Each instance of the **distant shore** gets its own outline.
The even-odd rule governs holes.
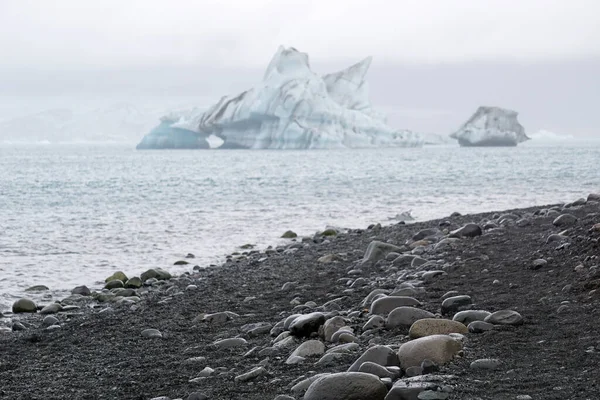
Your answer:
[[[403,322],[400,311],[393,311],[383,303],[405,302],[439,321],[420,323],[436,333],[457,333],[462,349],[432,370],[407,369],[402,357],[381,361],[387,374],[381,382],[389,400],[407,386],[418,386],[437,398],[460,399],[467,397],[495,398],[568,398],[577,392],[579,398],[594,398],[599,390],[594,371],[600,359],[600,341],[591,333],[600,330],[600,196],[593,195],[566,205],[543,206],[462,216],[457,214],[438,220],[343,231],[322,232],[311,237],[290,239],[288,244],[266,251],[242,250],[221,267],[195,270],[177,277],[151,273],[139,282],[129,276],[109,291],[70,296],[54,312],[0,316],[0,397],[15,399],[47,398],[58,399],[150,399],[165,396],[172,399],[273,399],[280,394],[299,400],[311,382],[295,385],[317,373],[344,373],[372,346],[387,346],[395,354],[404,343],[414,340],[416,328]],[[475,327],[447,322],[461,310],[470,310],[493,323]],[[324,378],[311,387],[306,399],[317,399],[331,382]],[[300,322],[281,323],[293,314],[310,314],[314,321],[299,329]],[[489,313],[509,309],[509,319],[487,319]],[[371,380],[373,396],[381,396],[381,385]],[[423,374],[419,385],[405,375]],[[384,295],[392,298],[376,304]],[[360,366],[362,372],[375,367]]]

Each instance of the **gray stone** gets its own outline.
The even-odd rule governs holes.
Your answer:
[[[418,241],[425,239],[429,237],[437,237],[442,235],[442,233],[439,229],[435,228],[428,228],[420,231],[414,235],[411,239],[413,242]]]
[[[555,242],[563,242],[568,240],[569,238],[566,236],[559,234],[550,234],[546,240],[546,243],[549,244]]]
[[[13,303],[12,310],[13,313],[33,313],[37,312],[37,307],[35,303],[31,300],[26,298],[22,298]]]
[[[536,270],[537,270],[548,264],[548,263],[546,260],[542,259],[537,259],[533,261],[531,265],[531,269]]]
[[[274,400],[295,400],[295,398],[290,396],[284,395],[279,395],[275,397]]]
[[[377,299],[373,302],[370,309],[370,313],[373,314],[386,315],[396,308],[406,306],[419,306],[422,304],[414,298],[405,296],[388,296]]]
[[[369,307],[375,299],[382,295],[388,295],[386,294],[390,292],[389,291],[384,289],[375,289],[369,293],[362,302],[361,305],[363,307]]]
[[[399,253],[403,252],[401,248],[391,244],[378,241],[373,241],[368,246],[361,264],[362,266],[371,267],[380,260],[385,259],[386,255],[391,252],[395,252]]]
[[[42,326],[46,327],[58,324],[59,320],[55,317],[49,315],[45,317],[42,322]]]
[[[320,326],[324,324],[326,318],[323,313],[318,312],[314,312],[309,314],[301,315],[293,319],[289,326],[289,329],[292,335],[300,337],[306,337],[310,336],[313,332],[317,332]]]
[[[281,238],[288,239],[292,239],[297,237],[298,235],[294,232],[290,230],[288,230],[282,234]]]
[[[207,314],[203,316],[202,321],[213,325],[218,325],[223,324],[232,319],[232,317],[230,313],[226,312],[216,312],[218,313]]]
[[[600,193],[592,193],[588,195],[587,200],[589,202],[591,201],[600,202]]]
[[[109,281],[105,284],[104,288],[109,290],[118,288],[122,288],[124,287],[124,283],[120,280],[116,279],[114,279]]]
[[[18,321],[14,321],[12,325],[12,331],[22,331],[27,329],[27,327],[22,323]]]
[[[313,382],[324,376],[330,375],[330,373],[321,373],[304,379],[294,385],[291,389],[292,394],[296,397],[302,396],[307,390]]]
[[[220,340],[217,341],[213,343],[213,346],[223,349],[242,347],[244,347],[248,345],[248,343],[245,339],[241,338],[237,337],[239,338],[231,338]]]
[[[484,310],[466,310],[458,312],[454,315],[453,320],[460,322],[468,326],[471,323],[475,321],[482,321],[492,313]]]
[[[85,296],[89,296],[91,293],[90,289],[87,286],[83,285],[82,286],[78,286],[73,289],[72,289],[71,293],[73,294]]]
[[[577,221],[577,219],[574,215],[568,214],[563,214],[554,219],[553,224],[554,225],[558,227],[565,227],[574,225]]]
[[[393,309],[389,314],[386,321],[386,326],[388,329],[403,328],[409,329],[412,324],[418,320],[426,318],[433,318],[436,316],[434,314],[428,311],[412,307],[408,307],[404,306]]]
[[[411,265],[413,259],[418,256],[408,254],[402,254],[393,260],[392,265],[398,267],[407,267]]]
[[[323,327],[323,331],[324,337],[326,341],[330,342],[334,333],[336,332],[342,327],[346,325],[344,318],[340,316],[336,316],[327,320],[326,320]]]
[[[300,357],[305,358],[313,356],[319,356],[325,353],[325,345],[321,342],[317,340],[308,340],[296,348],[291,354],[286,363],[289,363],[290,359],[294,357]]]
[[[186,400],[208,400],[209,398],[208,396],[203,393],[199,392],[192,392],[194,393],[190,393],[186,398]]]
[[[472,223],[468,223],[460,228],[451,232],[449,236],[454,238],[467,237],[471,237],[481,236],[483,232],[480,226],[476,224]]]
[[[445,400],[449,397],[449,393],[443,392],[444,391],[430,390],[424,390],[417,395],[417,399],[420,400]]]
[[[365,331],[373,329],[381,328],[381,327],[385,326],[386,323],[384,318],[378,315],[375,315],[370,318],[364,325],[362,329]]]
[[[487,322],[481,321],[472,321],[467,327],[468,331],[472,333],[481,333],[492,330],[494,329],[494,325]]]
[[[345,344],[341,344],[334,347],[326,351],[328,352],[325,353],[351,353],[359,349],[361,347],[356,343],[347,343]]]
[[[234,378],[235,382],[246,382],[257,378],[267,373],[264,367],[257,367],[246,373],[239,375]]]
[[[387,388],[375,375],[357,372],[342,372],[323,376],[314,381],[307,390],[303,398],[305,400],[384,400],[387,393]]]
[[[358,371],[360,367],[363,363],[369,361],[378,364],[382,366],[400,366],[398,358],[396,354],[390,347],[381,345],[377,345],[372,347],[368,349],[349,367],[348,372],[353,372]]]
[[[146,338],[162,338],[162,334],[159,330],[155,329],[144,329],[141,333],[142,336]]]
[[[144,282],[148,281],[149,279],[166,280],[171,279],[172,275],[168,272],[164,270],[161,268],[154,268],[146,271],[140,275],[140,279]]]
[[[496,370],[500,368],[501,364],[500,360],[496,359],[480,359],[473,361],[470,365],[471,370],[472,369],[483,370]]]
[[[391,372],[383,366],[372,362],[367,361],[361,364],[359,368],[358,372],[368,373],[379,377],[380,378],[384,378],[386,377],[394,379],[397,378],[397,375]]]
[[[415,256],[411,262],[411,267],[413,268],[417,268],[427,263],[427,262],[428,261],[423,258],[417,256],[416,258]]]
[[[449,314],[469,308],[472,304],[472,300],[470,296],[466,295],[462,295],[458,296],[455,296],[447,298],[442,302],[441,311],[443,315]]]
[[[247,334],[251,337],[259,336],[270,332],[273,327],[272,324],[265,322],[260,322],[254,323],[244,325],[240,327],[240,331]]]
[[[420,366],[424,360],[430,360],[439,365],[445,364],[453,359],[455,355],[462,350],[462,343],[451,336],[447,335],[432,335],[412,340],[401,345],[398,351],[398,358],[402,368],[405,370],[412,366]]]
[[[487,317],[486,317],[484,321],[495,325],[518,325],[523,324],[524,321],[522,316],[518,312],[511,310],[501,310],[494,313]]]
[[[125,282],[124,287],[126,288],[130,288],[134,289],[141,288],[143,284],[142,280],[138,277],[132,277]]]
[[[332,353],[328,353],[322,356],[315,364],[315,366],[318,366],[323,367],[332,365],[337,363],[351,356],[348,353],[334,352]]]
[[[42,308],[43,309],[39,312],[42,314],[54,314],[58,312],[62,311],[63,308],[61,304],[56,303],[52,303]]]

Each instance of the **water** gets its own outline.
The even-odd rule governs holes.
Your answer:
[[[176,273],[191,269],[171,265],[189,252],[196,254],[195,264],[204,266],[224,260],[224,255],[249,242],[262,247],[279,242],[282,233],[290,228],[300,234],[311,234],[329,225],[350,228],[364,227],[373,222],[393,222],[389,218],[408,209],[420,220],[442,217],[456,211],[464,213],[496,210],[574,200],[600,189],[600,145],[563,144],[559,147],[521,146],[514,148],[483,148],[429,147],[417,149],[307,151],[136,151],[129,145],[90,146],[82,145],[0,146],[0,310],[6,308],[31,285],[44,284],[50,287],[54,298],[60,298],[76,285],[94,286],[118,269],[133,275],[151,267],[163,267]]]

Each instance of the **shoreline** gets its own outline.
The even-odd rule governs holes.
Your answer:
[[[36,398],[46,392],[51,398],[187,398],[191,393],[202,392],[212,399],[228,398],[267,399],[280,395],[293,395],[292,383],[309,372],[343,372],[372,345],[387,345],[395,351],[407,340],[406,329],[379,327],[364,329],[372,315],[364,311],[363,301],[375,288],[390,293],[402,285],[413,290],[420,309],[428,310],[439,319],[449,319],[454,314],[440,313],[443,294],[454,289],[473,298],[472,308],[493,311],[508,309],[519,312],[525,324],[500,326],[482,334],[467,333],[463,343],[463,356],[439,367],[439,371],[424,376],[424,381],[439,379],[452,388],[447,399],[471,394],[495,399],[507,394],[536,396],[559,385],[556,381],[566,377],[583,376],[552,392],[558,396],[576,388],[583,397],[593,398],[598,389],[584,371],[600,350],[600,339],[579,337],[573,333],[600,329],[600,318],[596,318],[600,296],[591,295],[600,261],[597,256],[599,232],[589,230],[599,222],[600,204],[594,200],[570,207],[552,205],[483,213],[365,229],[355,229],[321,240],[289,242],[285,249],[254,253],[246,259],[160,281],[137,300],[120,299],[121,304],[103,303],[95,310],[87,298],[73,300],[67,311],[52,315],[60,328],[43,327],[41,314],[18,318],[26,330],[0,333],[0,380],[9,383],[0,389],[0,395],[12,398]],[[308,356],[299,364],[285,364],[288,357],[305,339],[291,335],[281,340],[287,344],[275,347],[270,330],[289,314],[319,312],[331,318],[338,316],[353,332],[354,349],[319,364],[320,356]],[[362,263],[369,244],[377,239],[394,244],[404,253],[425,261],[411,266],[384,257],[371,265]],[[564,229],[553,225],[557,212],[577,215],[566,236],[548,244],[546,240]],[[449,238],[448,233],[472,222],[481,225],[484,235],[475,237]],[[471,368],[469,363],[488,356],[500,359],[502,368],[482,372]],[[440,233],[417,240],[410,239],[422,229],[439,229]],[[159,329],[163,338],[144,338],[141,333],[145,329]],[[336,345],[315,333],[314,338],[329,350]],[[244,373],[260,368],[255,378],[240,378]],[[231,348],[217,343],[222,339],[235,339]],[[558,357],[565,347],[573,350],[573,356]],[[538,215],[541,209],[551,209],[550,216]],[[394,375],[393,385],[407,381]],[[560,336],[562,329],[575,336],[571,338]],[[114,384],[120,375],[128,385]],[[567,370],[554,372],[563,361]],[[540,258],[547,262],[537,266],[532,263]],[[84,371],[102,371],[97,377]],[[528,361],[531,371],[526,371],[523,362]],[[12,374],[26,379],[9,379]],[[547,373],[535,374],[535,367]],[[521,351],[530,359],[523,361]]]

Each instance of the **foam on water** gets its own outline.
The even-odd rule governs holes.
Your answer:
[[[163,267],[174,272],[182,272],[191,268],[171,265],[191,251],[197,256],[193,263],[204,266],[224,260],[224,255],[249,242],[262,247],[280,242],[279,236],[288,229],[308,235],[328,225],[357,228],[376,222],[384,222],[409,208],[418,220],[442,217],[456,211],[464,213],[496,210],[574,200],[600,188],[597,163],[600,158],[600,144],[591,145],[527,146],[515,148],[491,148],[429,147],[421,149],[288,151],[170,151],[138,152],[127,146],[50,145],[46,146],[0,146],[0,310],[6,308],[30,286],[43,283],[51,288],[54,298],[65,296],[72,287],[83,284],[93,286],[118,269],[133,275],[151,267]]]

